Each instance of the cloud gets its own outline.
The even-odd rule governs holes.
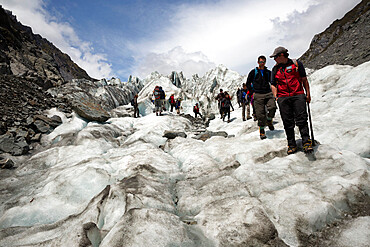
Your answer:
[[[63,52],[68,54],[74,62],[87,71],[90,76],[94,78],[107,78],[112,76],[111,64],[107,63],[107,55],[95,53],[92,45],[88,42],[81,40],[76,33],[71,25],[68,23],[59,22],[55,16],[51,16],[47,11],[45,2],[41,0],[30,0],[26,1],[12,0],[8,0],[1,3],[5,9],[11,10],[20,22],[25,25],[32,26],[33,32],[39,34],[50,41]]]
[[[173,71],[183,71],[184,77],[190,78],[193,74],[197,74],[201,75],[210,69],[215,67],[217,65],[210,61],[203,53],[199,52],[195,52],[189,53],[185,51],[182,47],[178,46],[169,51],[162,53],[156,53],[152,52],[144,56],[136,67],[134,75],[135,74],[142,78],[154,71],[157,71],[162,74],[169,74]]]
[[[283,0],[277,1],[273,0],[257,1],[230,1],[223,0],[194,4],[184,4],[177,7],[176,12],[166,27],[160,33],[155,33],[150,41],[145,40],[134,45],[133,53],[139,53],[136,57],[143,57],[150,53],[153,58],[155,53],[160,57],[164,54],[170,54],[172,49],[179,46],[189,52],[201,52],[207,59],[207,63],[224,64],[229,68],[246,74],[256,65],[257,57],[262,54],[267,56],[271,54],[275,47],[282,45],[287,46],[293,56],[298,57],[307,50],[311,40],[315,34],[322,31],[334,21],[352,8],[359,0],[332,0],[328,1],[320,0]],[[175,63],[177,57],[173,57],[171,64],[166,60],[151,61],[153,66],[148,63],[141,64],[144,72],[161,67],[161,63],[165,63],[169,66]],[[272,67],[275,62],[269,58],[267,66]],[[196,73],[190,71],[186,73]],[[182,60],[181,56],[177,59]]]
[[[274,24],[273,33],[272,37],[277,37],[276,39],[277,43],[283,44],[287,47],[289,47],[291,57],[299,57],[308,49],[311,41],[315,34],[319,33],[325,30],[334,20],[342,18],[346,13],[358,4],[362,0],[354,0],[350,1],[346,0],[338,0],[334,1],[321,1],[308,7],[307,10],[301,13],[296,11],[291,13],[285,21],[278,18],[271,20]]]

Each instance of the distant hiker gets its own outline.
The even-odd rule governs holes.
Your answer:
[[[283,47],[277,47],[270,57],[275,59],[276,64],[272,70],[272,76],[271,85],[273,94],[277,99],[278,104],[288,143],[288,148],[287,153],[292,154],[297,151],[297,147],[295,139],[294,127],[297,125],[301,135],[304,153],[311,152],[313,149],[311,140],[309,139],[308,116],[306,108],[306,102],[310,103],[311,99],[310,94],[310,90],[305,69],[303,65],[300,61],[290,59],[289,54],[287,49]]]
[[[240,88],[238,88],[236,94],[237,98],[237,102],[239,106],[240,107],[241,107],[242,97],[242,92]]]
[[[221,119],[222,118],[221,105],[221,101],[225,96],[224,91],[223,93],[223,89],[220,89],[220,93],[216,96],[216,100],[218,100],[218,105],[219,111],[221,115]]]
[[[265,65],[266,61],[266,57],[262,55],[258,57],[258,67],[257,67],[250,71],[247,80],[247,86],[249,91],[253,92],[254,105],[256,116],[258,123],[260,134],[261,140],[266,138],[264,127],[265,129],[266,123],[270,130],[274,130],[273,121],[277,107],[276,106],[275,99],[270,87],[271,72]]]
[[[134,98],[133,98],[131,103],[134,108],[134,118],[140,117],[139,116],[139,112],[138,103],[137,98],[138,100],[138,94],[135,94]]]
[[[251,119],[252,118],[250,115],[250,105],[252,105],[253,113],[254,118],[255,116],[255,110],[253,102],[253,92],[249,90],[248,89],[245,83],[243,83],[241,91],[241,95],[242,111],[242,117],[243,121],[246,121],[245,114],[245,109],[247,105],[247,120]]]
[[[196,119],[198,114],[202,119],[202,115],[201,115],[198,103],[197,102],[193,108],[193,112],[195,113],[195,117]]]
[[[180,97],[176,99],[175,108],[177,112],[177,114],[180,114],[181,102],[182,99]]]
[[[234,109],[231,102],[231,98],[227,91],[226,93],[225,91],[224,96],[221,100],[221,116],[224,122],[225,118],[225,116],[228,115],[228,122],[230,122],[230,107],[231,107],[233,111]]]
[[[156,86],[153,92],[154,99],[155,111],[157,116],[160,115],[162,115],[162,107],[161,96],[161,92],[159,86]]]
[[[165,93],[161,86],[159,87],[160,93],[160,97],[162,108],[165,112],[166,111],[165,102]]]
[[[175,108],[176,100],[175,102],[174,94],[171,94],[170,98],[169,99],[169,103],[171,108],[170,111],[173,112],[173,108]]]

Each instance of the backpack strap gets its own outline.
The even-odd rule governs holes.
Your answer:
[[[258,73],[258,69],[255,67],[254,79],[253,82],[254,82]]]
[[[296,71],[298,72],[298,69],[299,65],[297,59],[292,59],[293,62],[296,67]]]

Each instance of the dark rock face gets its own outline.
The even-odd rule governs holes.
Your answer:
[[[40,86],[25,78],[11,75],[0,76],[0,134],[4,134],[10,127],[23,127],[27,128],[34,120],[32,117],[37,115],[41,115],[44,110],[55,107],[62,111],[69,113],[72,111],[71,103],[63,99],[54,98],[48,93],[43,90]]]
[[[91,80],[87,73],[73,62],[68,55],[63,53],[51,43],[39,35],[35,35],[30,27],[25,26],[18,22],[11,12],[4,10],[0,5],[0,73],[8,75],[20,75],[25,76],[32,80],[40,86],[46,89],[52,86],[59,85],[74,78],[85,78]]]
[[[60,86],[49,89],[48,92],[55,97],[72,103],[74,111],[82,117],[88,120],[102,122],[106,121],[110,116],[108,112],[121,105],[128,104],[134,95],[142,89],[143,85],[140,80],[136,80],[125,83],[116,83],[116,78],[108,82],[104,79],[99,81],[91,81],[84,79],[74,79]]]
[[[370,2],[365,0],[364,0],[349,12],[341,19],[335,21],[323,32],[314,36],[309,49],[302,55],[300,59],[307,68],[318,69],[328,65],[335,64],[349,65],[356,66],[370,60],[370,33],[369,29],[370,23]]]

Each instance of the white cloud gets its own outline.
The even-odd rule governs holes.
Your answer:
[[[201,75],[210,69],[215,67],[217,65],[214,63],[209,61],[209,60],[203,53],[199,52],[195,52],[189,53],[185,51],[182,47],[179,46],[174,48],[167,52],[161,53],[150,53],[145,55],[141,60],[135,69],[136,71],[134,74],[142,78],[145,77],[153,71],[157,71],[162,74],[169,74],[173,71],[183,71],[185,77],[190,78],[193,74],[197,74]]]
[[[346,0],[338,0],[334,1],[321,1],[315,5],[311,5],[304,13],[295,12],[291,13],[286,20],[275,19],[273,20],[274,26],[274,33],[275,37],[278,37],[277,41],[282,44],[286,45],[290,49],[292,57],[299,57],[307,50],[314,35],[323,31],[336,19],[340,19],[350,10],[362,0],[354,0],[350,1]]]
[[[161,67],[160,62],[165,63],[169,66],[182,58],[172,57],[173,62],[159,60],[155,61],[155,53],[159,57],[167,53],[175,47],[180,46],[185,50],[191,52],[200,52],[206,56],[208,61],[217,64],[224,64],[228,67],[241,73],[247,73],[256,65],[257,57],[262,54],[269,56],[276,46],[282,45],[286,46],[296,58],[301,55],[307,50],[313,36],[330,25],[336,18],[340,18],[361,0],[332,0],[328,1],[320,0],[293,0],[237,1],[230,1],[225,0],[215,3],[207,3],[194,5],[186,4],[179,6],[173,18],[162,32],[154,35],[152,40],[139,43],[135,45],[133,50],[137,53],[137,57],[143,57],[150,52],[152,59],[152,68],[148,62],[142,68],[143,73]],[[275,62],[269,59],[267,65],[271,68]],[[197,73],[189,71],[187,73]]]
[[[12,11],[14,15],[16,15],[18,20],[24,25],[31,26],[33,30],[33,32],[39,34],[51,42],[63,52],[68,54],[75,63],[76,63],[88,73],[91,77],[95,78],[112,77],[112,72],[111,66],[107,61],[107,56],[104,54],[100,54],[94,53],[93,49],[90,43],[81,40],[70,25],[71,24],[58,22],[54,17],[49,15],[45,9],[45,3],[41,0],[29,0],[25,1],[15,0],[1,0],[0,3],[4,8]]]

